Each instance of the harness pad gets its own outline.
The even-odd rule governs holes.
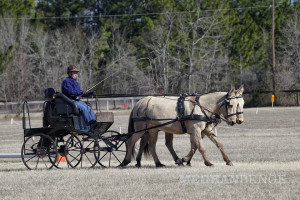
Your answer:
[[[179,98],[178,99],[177,105],[178,119],[180,121],[182,128],[183,132],[186,133],[187,131],[184,121],[186,120],[183,120],[184,116],[185,109],[184,104],[185,99],[186,95],[185,94],[181,94]]]

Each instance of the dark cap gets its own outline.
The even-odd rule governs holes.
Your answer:
[[[74,65],[70,65],[67,69],[67,74],[69,74],[69,72],[79,72],[79,71],[78,67]]]

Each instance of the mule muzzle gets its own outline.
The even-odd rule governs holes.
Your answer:
[[[228,121],[227,124],[231,126],[235,125],[237,123],[233,121]]]
[[[242,124],[243,122],[243,120],[237,120],[237,124]]]

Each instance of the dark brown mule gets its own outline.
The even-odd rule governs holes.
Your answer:
[[[226,163],[230,166],[231,162],[223,149],[223,146],[212,132],[213,125],[208,123],[207,121],[195,120],[185,120],[186,132],[190,134],[191,146],[191,150],[187,156],[181,159],[179,159],[174,150],[172,144],[172,137],[168,136],[171,134],[184,134],[180,121],[164,125],[169,120],[156,120],[159,119],[174,119],[178,116],[177,111],[177,103],[178,97],[153,97],[149,96],[140,100],[133,109],[130,118],[128,133],[134,133],[128,140],[127,154],[121,166],[124,166],[131,162],[132,152],[134,145],[138,139],[142,137],[146,131],[149,136],[147,139],[149,142],[149,150],[152,155],[155,162],[156,166],[163,166],[160,162],[156,153],[156,143],[159,130],[167,133],[167,140],[168,148],[176,162],[179,164],[190,161],[196,150],[198,149],[202,155],[205,165],[210,166],[212,165],[207,158],[202,138],[206,135],[215,143],[220,150]],[[195,97],[191,96],[187,97],[184,102],[185,106],[185,115],[188,116],[193,112],[194,115],[205,116],[210,119],[215,115],[225,117],[228,124],[232,125],[243,122],[243,118],[242,114],[244,101],[241,96],[244,90],[243,85],[237,90],[231,89],[228,93],[224,92],[220,92],[212,93],[200,96],[199,105],[195,107]],[[149,120],[134,120],[144,118]],[[150,130],[144,130],[148,128]],[[136,130],[142,130],[139,132]]]

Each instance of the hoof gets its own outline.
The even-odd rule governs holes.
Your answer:
[[[156,167],[158,168],[160,167],[164,167],[166,166],[160,163],[156,163]]]
[[[209,162],[205,162],[205,165],[209,167],[213,167],[213,164]]]
[[[119,166],[116,167],[118,168],[122,169],[120,168],[125,168],[125,166],[122,162]]]
[[[183,167],[185,165],[182,163],[178,163],[180,164],[174,163],[176,164],[180,167]]]
[[[130,162],[129,162],[125,160],[118,166],[123,167],[127,166]]]
[[[182,159],[177,159],[175,163],[176,164],[180,166],[183,166],[183,162]]]
[[[141,166],[141,164],[137,163],[135,166],[135,167],[140,168]]]
[[[188,162],[187,160],[187,165],[190,166],[191,166],[191,160],[189,160]]]
[[[139,160],[137,160],[137,165],[136,163],[135,167],[140,168],[141,166],[141,161]]]
[[[229,166],[233,166],[233,164],[230,160],[230,162],[227,162],[226,165]]]
[[[188,163],[185,165],[191,167],[191,163]]]

